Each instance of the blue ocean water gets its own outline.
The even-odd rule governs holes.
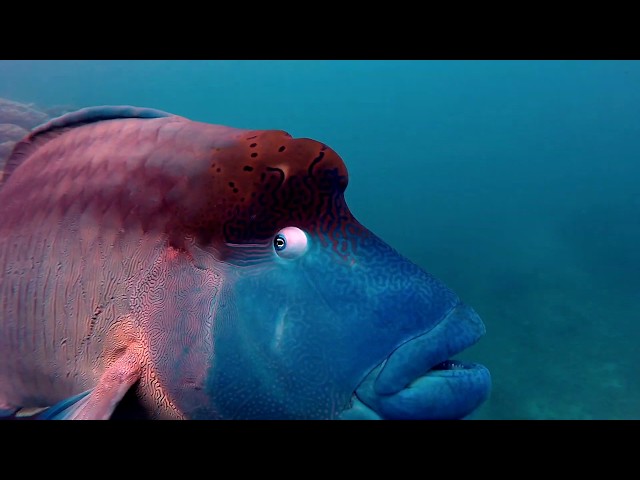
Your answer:
[[[237,61],[0,61],[0,97],[42,106],[124,104],[153,107],[198,120],[244,128],[284,129],[296,137],[311,137],[330,145],[344,158],[351,176],[346,198],[356,217],[399,251],[447,283],[484,318],[488,335],[460,357],[484,363],[493,373],[492,397],[472,417],[482,419],[640,419],[640,377],[634,370],[639,361],[640,317],[640,61]]]

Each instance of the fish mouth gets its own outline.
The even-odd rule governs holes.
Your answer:
[[[417,420],[438,419],[460,419],[469,415],[488,398],[491,388],[491,378],[488,369],[481,364],[458,361],[450,358],[476,343],[485,334],[485,325],[473,309],[461,303],[449,312],[434,328],[411,339],[400,345],[385,359],[369,372],[353,393],[348,408],[339,415],[340,419],[413,419]]]

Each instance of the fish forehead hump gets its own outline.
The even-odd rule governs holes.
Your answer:
[[[224,147],[215,147],[211,153],[211,164],[206,175],[198,178],[207,184],[196,190],[217,192],[207,197],[209,203],[199,216],[205,223],[203,231],[220,233],[225,242],[234,243],[250,242],[271,237],[281,228],[292,225],[314,230],[327,215],[336,217],[347,212],[342,197],[348,182],[348,172],[342,159],[334,150],[319,142],[306,138],[294,138],[286,132],[279,130],[254,130],[243,132]],[[213,229],[207,227],[215,225]]]
[[[30,208],[55,205],[66,211],[71,204],[92,206],[99,210],[116,211],[116,216],[144,218],[145,229],[163,229],[172,236],[192,235],[203,241],[221,244],[256,240],[270,237],[278,229],[291,224],[314,228],[320,216],[334,218],[347,210],[340,206],[348,178],[346,167],[337,153],[322,143],[306,138],[295,139],[282,130],[247,130],[195,121],[162,112],[132,107],[113,107],[106,109],[92,108],[59,117],[37,128],[17,145],[5,169],[2,187],[7,198],[29,189]]]

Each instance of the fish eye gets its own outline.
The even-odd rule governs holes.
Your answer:
[[[273,243],[276,253],[281,257],[287,259],[297,258],[305,253],[308,247],[308,237],[304,231],[296,227],[286,227],[281,230],[275,235]]]
[[[275,237],[274,242],[274,246],[277,251],[279,251],[283,250],[286,246],[286,238],[281,234],[279,234]]]

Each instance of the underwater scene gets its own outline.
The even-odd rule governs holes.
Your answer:
[[[0,417],[81,418],[178,418],[570,420],[640,419],[640,378],[633,368],[640,358],[640,60],[0,60]]]

